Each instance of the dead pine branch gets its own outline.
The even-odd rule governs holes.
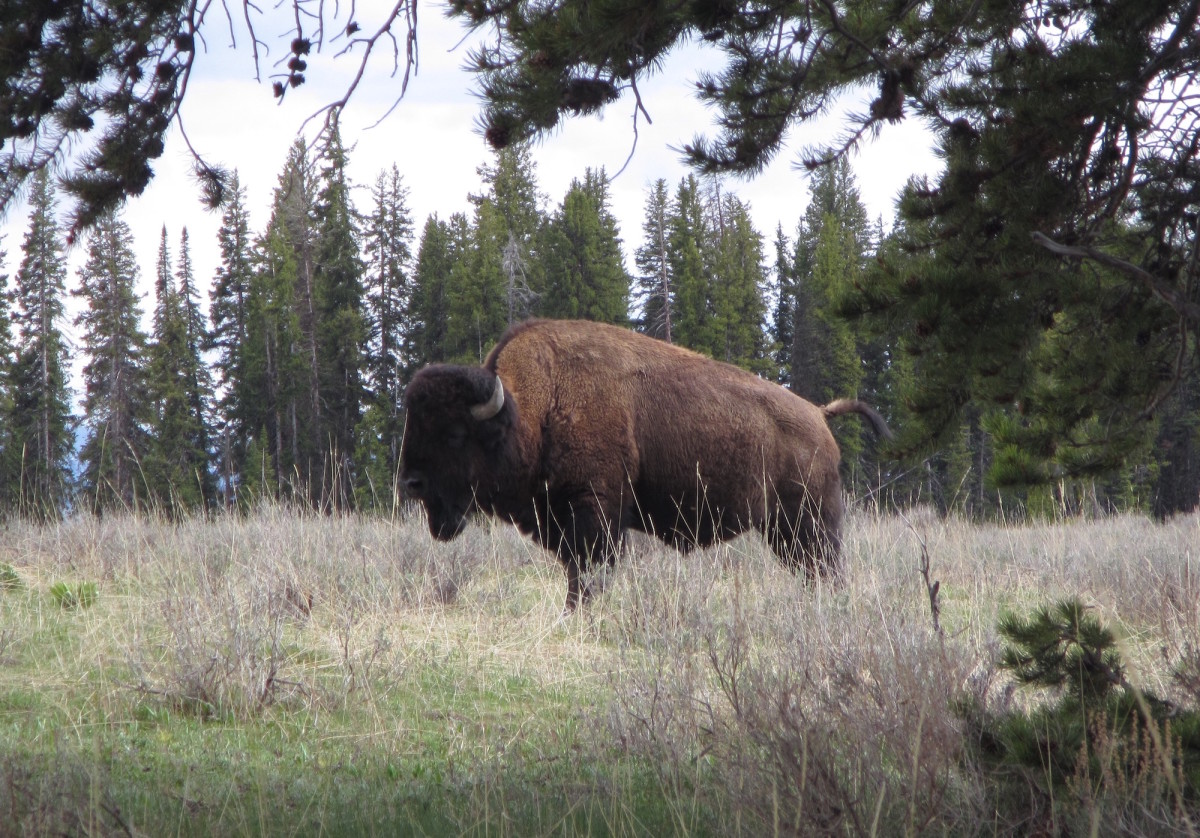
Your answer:
[[[921,546],[921,555],[919,563],[919,569],[928,594],[933,628],[939,639],[944,638],[944,631],[940,623],[940,580],[931,580],[930,573],[930,564],[926,541],[918,535]]]
[[[944,640],[944,630],[940,622],[941,605],[940,600],[940,581],[931,578],[930,560],[926,540],[907,517],[900,512],[900,516],[919,542],[921,550],[918,569],[923,581],[928,598],[933,628],[939,640]]]

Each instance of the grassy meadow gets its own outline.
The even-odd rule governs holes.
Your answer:
[[[998,617],[1074,595],[1117,634],[1129,682],[1194,707],[1197,686],[1174,673],[1200,664],[1200,515],[1158,525],[1137,517],[983,526],[916,512],[907,519],[856,512],[846,522],[845,576],[836,584],[809,585],[781,568],[757,537],[686,555],[633,535],[601,595],[581,614],[561,619],[565,577],[549,556],[505,526],[481,520],[450,545],[432,543],[421,519],[327,518],[268,508],[249,516],[168,523],[135,517],[77,518],[49,525],[9,522],[0,541],[0,834],[139,835],[199,834],[350,835],[1193,834],[1200,821],[1197,793],[1151,756],[1132,774],[1018,778],[999,792],[956,708],[965,700],[996,713],[1046,700],[999,669]],[[938,595],[941,633],[935,631],[926,578],[919,572],[923,541]]]

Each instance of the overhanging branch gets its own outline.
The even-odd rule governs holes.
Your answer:
[[[1059,243],[1036,231],[1030,235],[1035,243],[1060,256],[1089,259],[1133,277],[1139,281],[1151,294],[1165,303],[1194,327],[1200,327],[1200,305],[1188,299],[1179,291],[1144,269],[1125,260],[1089,246],[1072,246]]]

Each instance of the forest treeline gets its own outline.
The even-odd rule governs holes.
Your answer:
[[[906,422],[906,396],[920,367],[882,323],[853,315],[884,258],[903,253],[912,232],[869,219],[845,158],[813,172],[807,206],[791,231],[779,227],[769,239],[753,227],[749,206],[720,182],[689,177],[650,185],[636,242],[627,243],[611,210],[606,172],[587,169],[554,206],[541,194],[529,146],[504,148],[480,172],[481,192],[470,197],[471,211],[415,224],[399,167],[379,172],[366,200],[358,199],[346,175],[348,154],[335,130],[317,150],[296,142],[284,163],[265,220],[256,227],[235,176],[218,233],[221,261],[214,277],[195,277],[186,228],[177,239],[162,230],[150,311],[144,311],[130,229],[118,214],[106,215],[87,235],[85,264],[70,283],[53,184],[43,171],[32,184],[28,227],[11,274],[0,259],[0,513],[54,517],[72,509],[143,509],[178,515],[272,499],[322,510],[393,509],[400,500],[395,476],[404,425],[403,391],[414,371],[431,362],[479,363],[508,324],[531,316],[591,319],[621,324],[749,369],[818,403],[853,395],[874,404],[894,426]],[[936,451],[896,458],[853,421],[837,424],[848,489],[867,504],[927,503],[975,516],[1139,508],[1161,515],[1193,507],[1200,492],[1200,382],[1188,380],[1157,413],[1143,447],[1101,478],[997,489],[990,429],[1019,415],[1020,406],[973,405]],[[68,375],[76,351],[83,366],[78,414]],[[79,299],[74,324],[66,323],[67,294]]]

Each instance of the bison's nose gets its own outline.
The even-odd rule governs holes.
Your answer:
[[[420,472],[410,472],[401,476],[401,481],[404,488],[409,495],[415,497],[419,497],[423,496],[427,486],[426,476]]]

